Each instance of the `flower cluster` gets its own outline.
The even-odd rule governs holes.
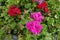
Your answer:
[[[34,34],[36,35],[40,33],[42,28],[42,25],[40,24],[36,21],[31,21],[26,23],[26,28]]]
[[[36,35],[40,33],[42,29],[42,27],[41,23],[44,18],[41,13],[42,12],[31,12],[30,14],[30,18],[33,19],[33,20],[26,23],[26,26],[27,30],[31,31],[32,33]],[[43,9],[47,14],[49,11],[47,5],[47,3],[43,0],[32,0],[32,2],[37,2],[38,3],[36,7],[39,9]],[[16,16],[20,14],[20,10],[17,6],[13,5],[11,6],[10,6],[8,10],[8,14],[11,16]]]
[[[30,14],[30,18],[34,19],[36,21],[41,22],[44,18],[41,13],[42,12],[33,12]]]
[[[45,0],[38,0],[36,1],[39,5],[40,4]]]
[[[32,0],[32,2],[37,2],[38,4],[37,3],[36,8],[41,9],[45,10],[44,11],[44,12],[49,13],[49,8],[48,10],[47,3],[43,0]]]
[[[13,5],[11,6],[10,6],[8,10],[8,14],[11,16],[16,16],[20,14],[20,9],[17,7]]]
[[[45,0],[32,0],[32,2],[38,2],[36,3],[40,4]]]
[[[30,21],[26,23],[26,28],[34,34],[37,35],[41,32],[42,28],[42,25],[40,24],[43,19],[44,19],[41,13],[42,12],[32,12],[30,16],[31,19],[32,17],[33,21]],[[40,23],[39,24],[39,22],[40,22]]]
[[[44,11],[44,12],[48,13],[49,11],[47,5],[47,3],[45,1],[40,4],[37,4],[36,8],[37,7],[39,9],[43,9]]]

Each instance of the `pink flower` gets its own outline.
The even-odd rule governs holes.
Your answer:
[[[36,3],[40,4],[45,0],[32,0],[32,2],[38,2]]]
[[[42,25],[40,24],[36,21],[29,21],[31,22],[27,22],[26,25],[27,30],[31,31],[32,33],[36,35],[40,33],[42,29]]]
[[[36,1],[39,5],[40,4],[45,0],[38,0]]]
[[[41,22],[44,18],[41,13],[42,12],[32,12],[30,16],[30,18],[34,19],[36,21]]]

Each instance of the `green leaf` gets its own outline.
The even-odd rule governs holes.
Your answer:
[[[27,5],[26,3],[24,7],[28,9],[31,8],[31,3],[27,3]]]
[[[13,37],[9,34],[7,35],[6,36],[4,40],[11,40],[12,38]]]
[[[47,24],[50,25],[54,24],[54,19],[49,17],[47,17]]]
[[[43,28],[43,31],[47,31],[47,25],[46,24],[42,24]]]

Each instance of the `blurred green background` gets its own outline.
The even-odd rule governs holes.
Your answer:
[[[30,13],[29,12],[31,12],[31,11],[40,11],[37,8],[35,8],[36,4],[35,2],[33,3],[31,2],[31,0],[0,0],[0,40],[12,40],[12,36],[15,35],[17,37],[17,40],[60,40],[60,0],[45,0],[47,3],[48,4],[48,7],[50,11],[50,13],[52,15],[48,16],[46,13],[42,12],[43,16],[44,16],[44,20],[42,21],[43,29],[42,29],[42,32],[40,34],[36,36],[33,35],[32,33],[29,32],[25,27],[25,24],[27,21],[32,20],[29,18],[29,15]],[[21,14],[19,16],[16,17],[11,17],[7,13],[8,12],[8,9],[10,5],[17,5],[21,9]],[[27,10],[24,12],[24,10]],[[26,13],[25,13],[26,12]]]

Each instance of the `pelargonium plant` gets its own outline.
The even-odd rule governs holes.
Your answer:
[[[59,28],[60,24],[60,1],[58,0],[0,0],[0,40],[60,40],[60,26]]]

